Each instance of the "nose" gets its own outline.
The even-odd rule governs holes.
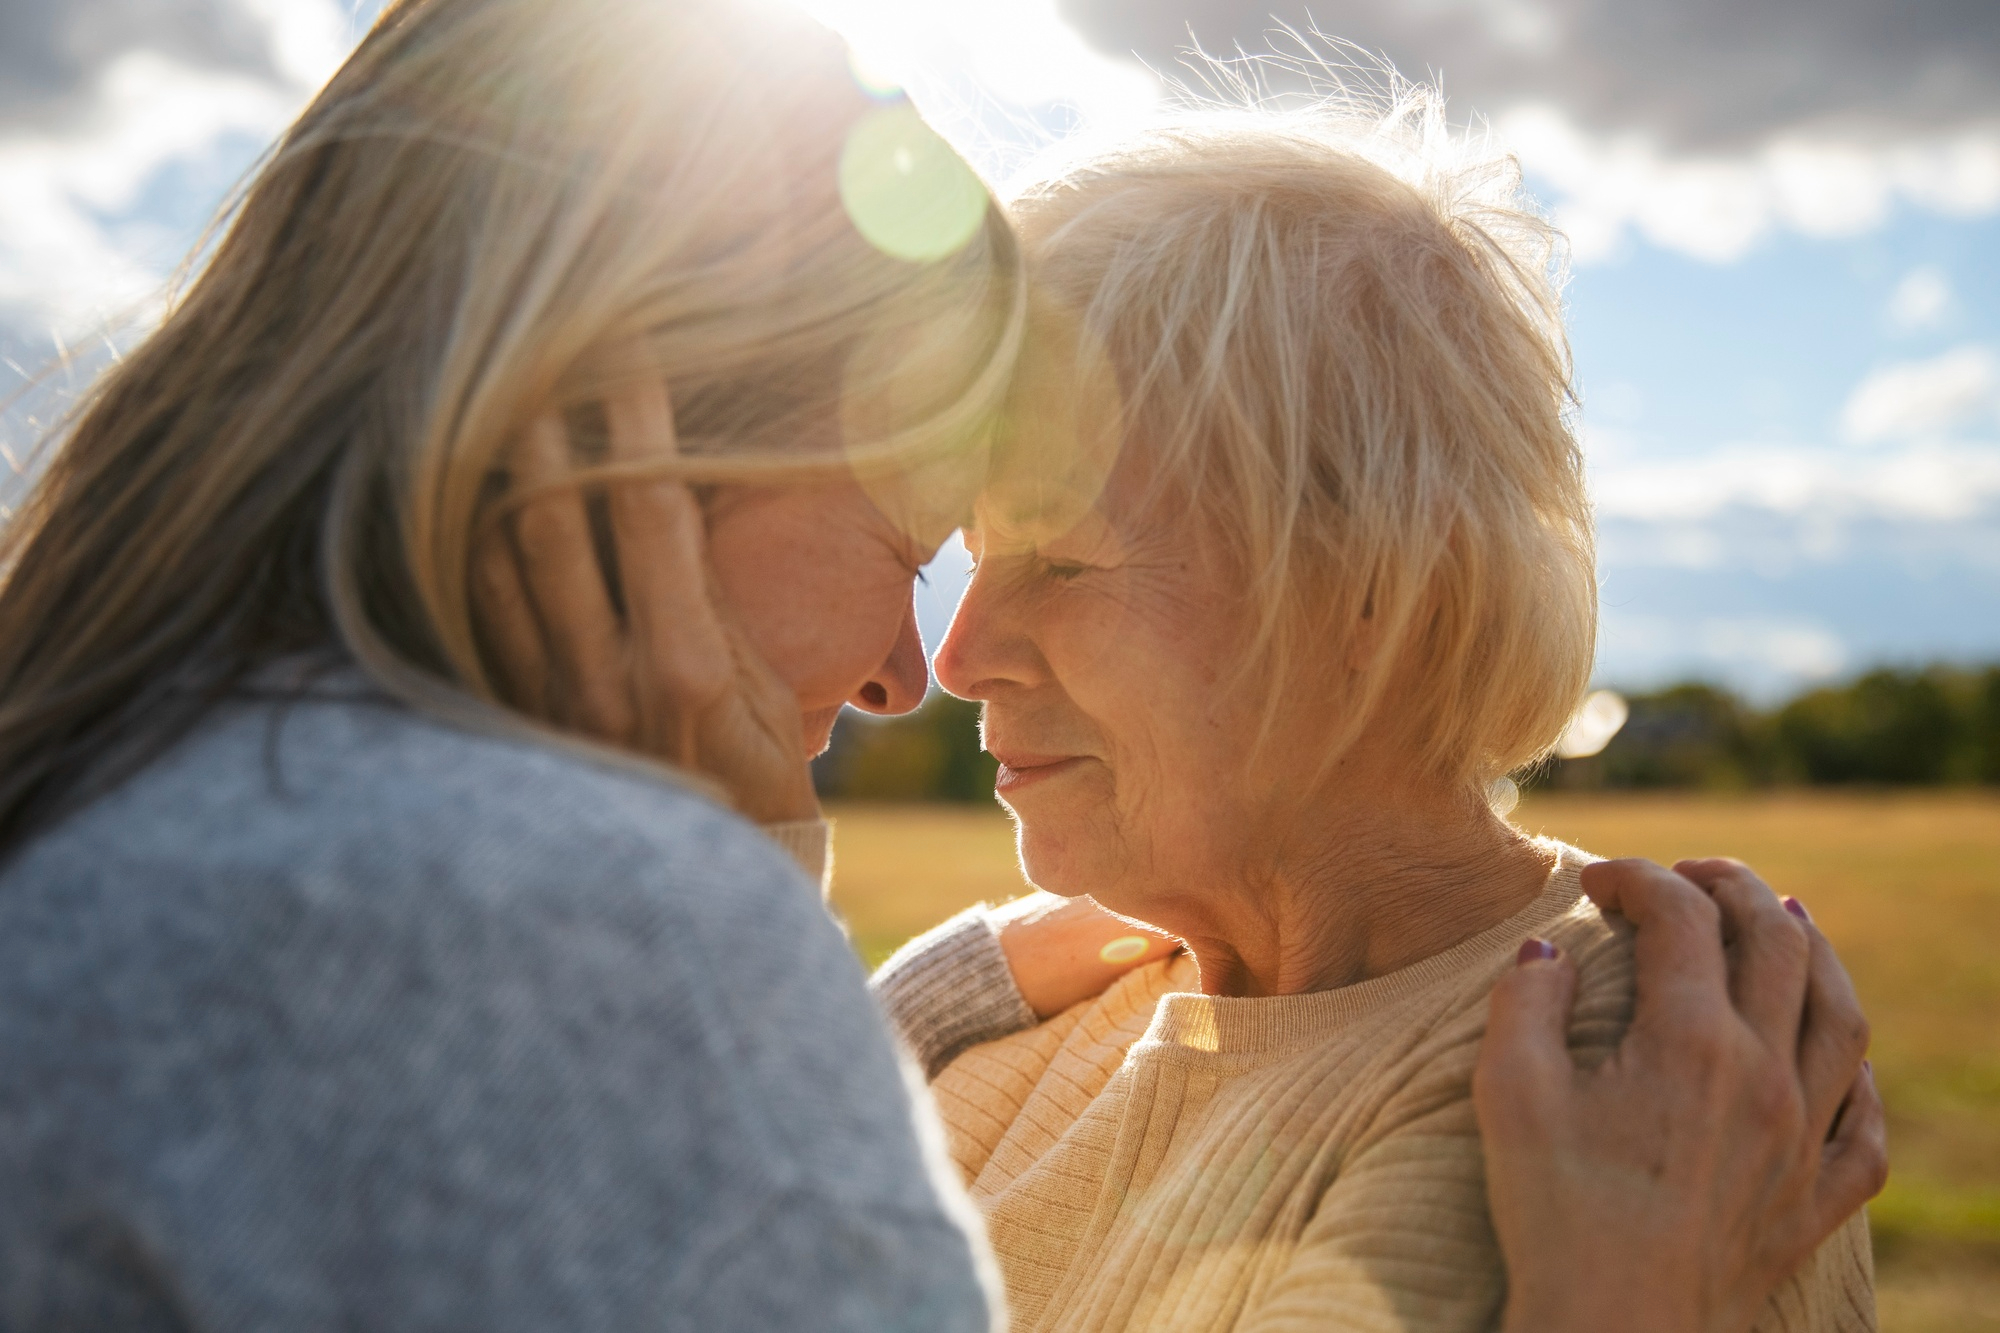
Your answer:
[[[861,711],[879,715],[891,716],[909,713],[921,705],[929,687],[929,673],[913,602],[907,607],[895,641],[888,655],[872,676],[849,698],[849,703]]]
[[[951,694],[969,700],[990,701],[1009,684],[1031,684],[1042,672],[1039,655],[1020,619],[1019,590],[1004,577],[1001,559],[985,559],[976,567],[933,663],[939,684]]]

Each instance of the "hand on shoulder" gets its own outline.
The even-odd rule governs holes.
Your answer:
[[[989,915],[1022,998],[1040,1019],[1047,1019],[1103,992],[1113,981],[1135,968],[1176,952],[1180,942],[1152,927],[1109,912],[1087,897],[1065,898],[1039,890],[991,910]]]
[[[1869,1029],[1845,971],[1795,899],[1781,900],[1740,862],[1684,861],[1670,871],[1644,861],[1604,862],[1585,869],[1584,889],[1599,906],[1636,924],[1637,1007],[1630,1029],[1611,1059],[1587,1073],[1574,1066],[1564,1040],[1577,975],[1571,961],[1537,940],[1523,945],[1522,964],[1496,986],[1475,1084],[1493,1217],[1509,1272],[1508,1330],[1639,1329],[1673,1333],[1739,1333],[1751,1327],[1771,1293],[1886,1182],[1884,1112],[1865,1060]]]

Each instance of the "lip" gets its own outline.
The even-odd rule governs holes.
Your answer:
[[[996,755],[1000,765],[995,783],[996,794],[1015,792],[1073,770],[1086,762],[1084,756],[1051,756],[1011,753],[1003,755]]]

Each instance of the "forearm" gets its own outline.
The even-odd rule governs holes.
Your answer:
[[[870,988],[888,1021],[929,1078],[933,1077],[966,1048],[1032,1026],[1037,1020],[1016,983],[994,926],[983,909],[975,906],[902,946],[870,979]]]

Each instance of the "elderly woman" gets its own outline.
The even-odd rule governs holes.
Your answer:
[[[1591,533],[1545,229],[1507,197],[1504,177],[1433,169],[1418,124],[1364,127],[1244,117],[1194,122],[1073,163],[1015,204],[1040,294],[1011,442],[967,532],[977,569],[935,667],[948,690],[984,703],[984,731],[1029,879],[1184,940],[1185,955],[1136,969],[1093,1000],[957,1055],[933,1081],[954,1158],[987,1220],[1017,1330],[1475,1329],[1540,1326],[1523,1287],[1509,1301],[1475,1120],[1474,1076],[1492,988],[1522,960],[1573,959],[1577,989],[1568,1045],[1593,1066],[1615,1047],[1633,1011],[1632,943],[1583,894],[1586,853],[1520,832],[1488,807],[1487,784],[1549,752],[1588,680],[1596,625]],[[1857,1215],[1772,1296],[1758,1328],[1872,1329],[1872,1272],[1865,1221]],[[1005,988],[961,986],[949,1010],[935,1002],[976,951],[980,924],[961,920],[907,949],[878,982],[921,1049],[965,1012],[1004,1013]],[[1727,895],[1762,893],[1740,870],[1717,862],[1686,870]],[[1809,936],[1762,892],[1793,950],[1803,958]],[[1811,1113],[1830,1126],[1843,1089],[1830,1087]],[[1790,1013],[1771,1030],[1780,1045],[1797,1039]]]

